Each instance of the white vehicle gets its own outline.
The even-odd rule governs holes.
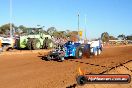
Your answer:
[[[12,49],[14,48],[15,40],[15,39],[10,37],[4,38],[6,37],[2,37],[0,38],[1,40],[3,49],[7,51],[7,50]]]
[[[96,56],[101,54],[102,49],[102,45],[100,40],[96,41],[92,41],[87,43],[90,44],[91,52],[92,54]]]

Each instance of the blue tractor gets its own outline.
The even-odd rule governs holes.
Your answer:
[[[84,55],[88,57],[89,59],[90,55],[90,44],[87,44],[75,43],[71,41],[69,41],[63,45],[57,47],[55,50],[51,51],[47,57],[47,60],[51,60],[56,59],[62,61],[65,59],[63,58],[72,57],[77,59],[81,59],[83,56]]]

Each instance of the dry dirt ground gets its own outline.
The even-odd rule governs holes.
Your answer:
[[[80,88],[106,88],[114,88],[112,87],[119,88],[117,87],[126,88],[132,88],[130,84],[121,84],[117,85],[109,84],[110,85],[104,84],[98,84],[94,85],[94,84],[82,86],[78,86],[76,83],[76,78],[78,73],[78,69],[79,67],[83,70],[85,70],[87,74],[91,73],[92,74],[99,74],[114,73],[118,73],[122,74],[124,73],[128,73],[132,75],[132,46],[127,46],[125,47],[109,47],[105,48],[100,56],[91,57],[91,58],[75,59],[70,59],[63,61],[65,62],[50,61],[46,61],[41,59],[42,56],[46,54],[47,51],[43,50],[39,51],[29,51],[31,52],[25,51],[20,51],[8,52],[1,54],[0,55],[0,88],[75,88],[73,87]],[[125,85],[122,87],[120,86]]]

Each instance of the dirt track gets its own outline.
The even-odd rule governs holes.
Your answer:
[[[78,73],[78,67],[81,67],[81,69],[86,70],[86,73],[92,73],[96,74],[100,73],[108,73],[111,68],[119,65],[128,61],[132,60],[132,46],[129,46],[125,47],[116,47],[104,48],[104,49],[101,55],[96,57],[92,57],[88,59],[84,58],[80,60],[79,59],[73,60],[74,59],[67,60],[63,62],[51,61],[50,62],[48,61],[42,60],[41,57],[42,56],[44,55],[44,52],[34,53],[32,52],[23,54],[21,51],[21,54],[17,54],[5,55],[0,55],[0,88],[65,88],[70,86],[71,85],[76,84],[75,78]]]

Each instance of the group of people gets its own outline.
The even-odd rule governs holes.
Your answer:
[[[66,39],[60,38],[52,38],[53,42],[58,45],[59,43],[59,45],[63,45],[68,41]]]

